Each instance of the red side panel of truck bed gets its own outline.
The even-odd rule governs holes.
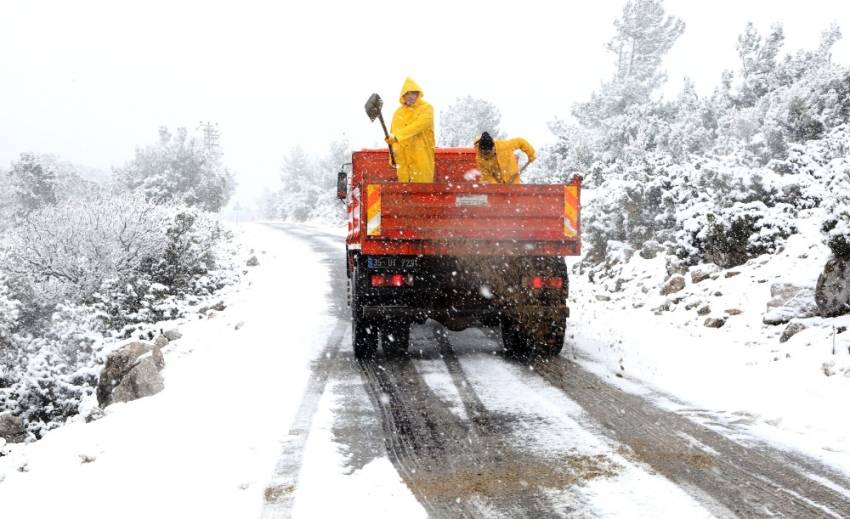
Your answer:
[[[561,256],[580,254],[580,180],[566,185],[534,185],[520,184],[504,185],[482,184],[465,180],[465,175],[476,166],[472,149],[437,149],[435,182],[427,184],[403,184],[395,181],[395,172],[388,162],[388,153],[384,150],[366,150],[354,153],[351,191],[349,198],[349,248],[360,249],[363,254],[445,255],[552,255]]]

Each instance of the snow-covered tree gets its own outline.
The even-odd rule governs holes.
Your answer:
[[[662,65],[663,59],[684,30],[684,23],[679,19],[665,14],[662,0],[627,0],[621,15],[614,23],[615,33],[606,48],[615,55],[615,73],[592,94],[589,101],[574,105],[572,113],[579,126],[566,122],[558,122],[551,127],[557,138],[556,144],[544,150],[544,155],[558,156],[555,166],[560,168],[559,177],[569,177],[573,168],[589,168],[594,162],[610,163],[617,160],[640,161],[645,152],[654,150],[663,145],[676,108],[659,100],[653,95],[666,78]]]
[[[684,31],[684,22],[677,18],[666,15],[663,6],[663,0],[627,0],[620,18],[614,22],[616,32],[606,47],[616,56],[615,76],[594,93],[589,102],[577,105],[572,113],[585,127],[602,128],[610,126],[609,120],[624,115],[630,107],[648,102],[651,96],[667,77],[661,67],[663,59]]]
[[[472,97],[468,95],[456,99],[454,103],[440,113],[440,132],[439,145],[447,147],[469,147],[486,130],[493,138],[504,138],[503,134],[499,127],[501,119],[501,115],[497,107],[492,103],[482,99]]]
[[[56,189],[56,175],[52,167],[45,167],[35,153],[23,153],[18,161],[14,162],[8,174],[10,178],[13,196],[17,214],[25,215],[46,206],[55,204],[57,200]]]
[[[130,190],[141,190],[152,202],[159,203],[174,201],[193,207],[199,207],[208,211],[217,212],[227,203],[235,187],[233,175],[222,163],[223,156],[216,132],[211,135],[210,127],[206,126],[202,138],[191,136],[186,128],[178,128],[176,134],[172,134],[166,127],[160,128],[158,143],[142,148],[137,148],[134,159],[123,166],[114,170],[114,177],[118,185]]]
[[[281,218],[302,221],[306,219],[321,190],[316,184],[317,178],[315,163],[302,147],[296,145],[288,152],[283,161],[280,178],[282,183],[280,203]]]
[[[764,38],[759,34],[752,22],[750,22],[738,39],[737,49],[741,62],[741,82],[736,100],[739,106],[746,107],[754,106],[757,101],[775,87],[777,60],[785,39],[783,27],[778,24],[773,26],[768,36]]]

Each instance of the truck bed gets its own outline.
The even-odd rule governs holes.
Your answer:
[[[352,219],[349,229],[348,244],[360,244],[362,254],[463,255],[513,256],[519,255],[564,256],[580,254],[580,179],[569,184],[547,185],[515,184],[508,185],[484,184],[463,180],[463,174],[474,167],[474,151],[466,149],[453,149],[437,153],[437,182],[428,184],[400,183],[391,180],[394,174],[378,151],[361,152],[361,159],[371,159],[366,164],[358,164],[355,153],[355,170],[363,170],[360,186],[352,196]]]

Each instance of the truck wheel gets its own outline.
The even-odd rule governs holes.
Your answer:
[[[355,358],[360,359],[373,357],[377,348],[379,335],[377,325],[362,318],[354,317],[352,321],[352,339],[354,354]]]
[[[530,339],[531,351],[534,355],[544,357],[555,357],[562,351],[565,337],[565,330],[566,326],[563,322],[559,324],[548,321],[544,323],[538,323],[536,333],[532,332]]]
[[[529,351],[529,343],[527,338],[516,321],[511,319],[503,319],[501,322],[501,333],[504,347],[508,355],[514,357],[523,357],[528,355]]]
[[[379,338],[379,331],[377,323],[362,316],[362,311],[363,301],[361,300],[359,288],[362,282],[359,267],[355,264],[349,282],[349,289],[352,313],[352,341],[354,356],[358,359],[368,358],[373,357],[377,349]]]
[[[403,354],[408,350],[410,333],[410,323],[393,323],[382,326],[381,340],[383,351],[388,356],[399,356]]]

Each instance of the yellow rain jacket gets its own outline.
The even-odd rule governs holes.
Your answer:
[[[514,138],[516,139],[494,141],[494,154],[488,158],[482,158],[479,148],[479,142],[475,141],[477,167],[481,174],[481,182],[488,183],[516,184],[520,183],[518,162],[514,152],[520,150],[527,155],[529,163],[536,159],[536,150],[523,138]]]
[[[400,101],[402,105],[394,113],[391,125],[391,134],[399,141],[392,145],[398,167],[397,173],[399,182],[409,182],[428,183],[433,182],[435,165],[434,149],[435,145],[433,107],[423,100],[424,93],[417,83],[408,77],[405,81],[400,94]],[[416,102],[410,107],[404,104],[403,94],[410,91],[418,91],[420,94]]]

